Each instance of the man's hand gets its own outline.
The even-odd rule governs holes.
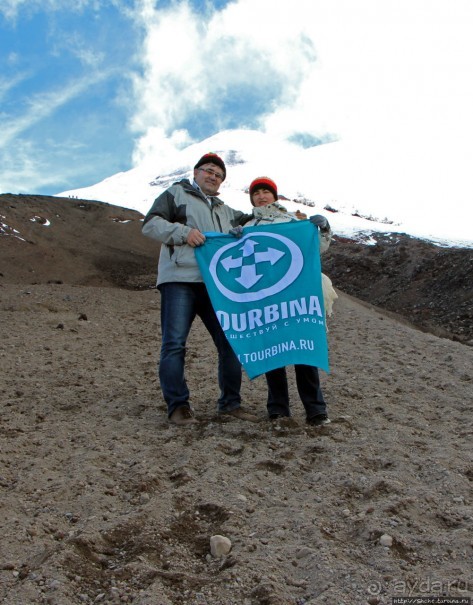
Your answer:
[[[197,229],[193,227],[189,233],[187,237],[187,244],[191,246],[192,247],[196,247],[200,246],[204,243],[206,239],[204,235]]]
[[[307,219],[307,215],[299,210],[298,208],[295,213],[295,217],[299,220],[303,220]]]
[[[330,226],[328,221],[324,216],[320,215],[313,215],[315,216],[311,216],[309,220],[315,225],[322,231],[328,231],[330,230]]]

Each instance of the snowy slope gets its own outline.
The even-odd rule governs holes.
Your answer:
[[[68,196],[101,201],[146,213],[156,197],[176,180],[192,177],[192,167],[203,154],[210,151],[218,153],[227,164],[227,177],[220,190],[220,196],[232,207],[247,211],[251,208],[247,191],[250,182],[257,176],[266,175],[277,181],[279,194],[289,199],[283,202],[290,211],[300,209],[308,214],[323,213],[328,216],[334,232],[339,235],[358,237],[368,241],[371,232],[402,232],[448,246],[473,247],[473,235],[468,214],[464,215],[452,204],[446,204],[448,212],[443,207],[433,207],[432,199],[416,201],[420,195],[417,190],[410,195],[399,176],[389,180],[383,172],[382,158],[357,158],[357,147],[340,141],[305,149],[287,141],[276,139],[267,134],[251,130],[232,130],[221,132],[201,142],[191,145],[180,151],[173,151],[157,165],[146,164],[114,175],[95,185],[85,188],[60,192],[58,196]]]

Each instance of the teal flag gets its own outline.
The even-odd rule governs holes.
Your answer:
[[[243,237],[238,239],[231,235],[206,233],[206,244],[195,249],[196,257],[211,300],[220,323],[229,341],[250,379],[276,368],[294,364],[312,365],[329,371],[328,352],[322,290],[318,230],[309,220],[243,228]]]

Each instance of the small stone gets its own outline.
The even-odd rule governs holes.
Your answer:
[[[296,559],[302,559],[307,557],[314,553],[314,550],[308,547],[301,547],[296,553]]]
[[[215,535],[210,538],[210,547],[211,553],[213,557],[218,558],[229,553],[231,549],[232,545],[231,541],[226,537],[219,535]]]
[[[379,541],[381,545],[387,547],[391,547],[393,543],[393,539],[390,535],[386,534],[384,534],[380,537]]]

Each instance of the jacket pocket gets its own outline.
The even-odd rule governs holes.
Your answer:
[[[180,246],[175,246],[173,254],[171,256],[171,261],[178,267],[195,267],[197,264],[193,248],[188,245],[184,245]]]

